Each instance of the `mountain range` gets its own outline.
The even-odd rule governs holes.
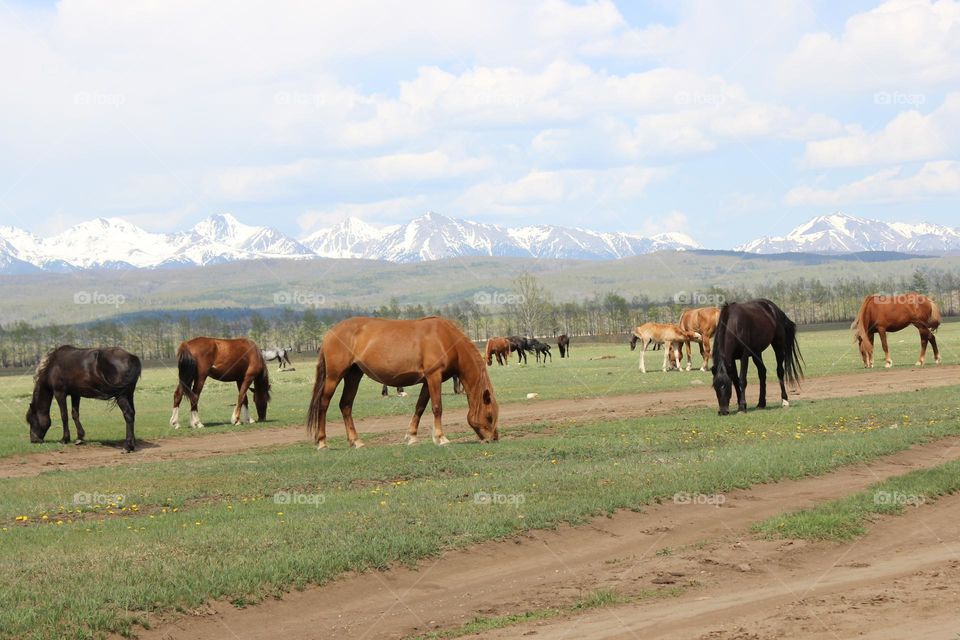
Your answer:
[[[246,225],[229,214],[215,214],[188,230],[167,234],[148,232],[120,218],[98,218],[77,225],[51,237],[42,238],[16,227],[0,227],[0,273],[58,272],[91,269],[158,268],[218,264],[232,261],[277,258],[305,260],[319,257],[368,259],[402,263],[413,263],[456,257],[492,256],[561,259],[608,260],[666,250],[701,249],[697,242],[683,233],[673,232],[652,236],[545,225],[512,228],[451,218],[431,211],[402,225],[378,228],[352,217],[296,241],[271,227]],[[940,254],[960,251],[960,229],[930,224],[889,223],[837,213],[814,218],[781,237],[763,237],[737,247],[738,251],[757,253],[846,253],[868,251],[888,251],[923,254]]]

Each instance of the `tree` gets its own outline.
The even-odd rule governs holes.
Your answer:
[[[517,319],[521,331],[528,335],[534,336],[542,326],[548,315],[551,302],[549,295],[537,279],[528,272],[524,272],[513,281],[514,297],[510,306]]]
[[[929,285],[926,276],[921,270],[918,269],[914,271],[911,279],[910,288],[914,291],[925,294],[928,293]]]

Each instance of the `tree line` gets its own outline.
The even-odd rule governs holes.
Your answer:
[[[436,314],[455,320],[473,340],[483,341],[492,336],[521,335],[552,337],[563,333],[577,337],[588,336],[600,338],[625,334],[642,322],[676,322],[684,307],[708,306],[760,297],[772,299],[800,325],[851,321],[866,294],[916,291],[927,294],[938,303],[944,316],[960,314],[960,274],[932,269],[915,272],[908,277],[867,280],[858,278],[823,284],[819,279],[800,279],[761,284],[753,287],[716,288],[678,292],[666,299],[653,300],[644,295],[625,296],[616,292],[598,293],[586,300],[557,302],[535,277],[525,273],[517,277],[509,290],[481,292],[469,299],[438,306],[401,303],[397,298],[373,309],[346,305],[331,308],[231,310],[132,314],[85,324],[36,326],[22,321],[0,327],[0,368],[32,366],[49,350],[64,343],[80,346],[120,346],[147,360],[172,359],[180,342],[196,336],[249,337],[262,347],[289,347],[298,352],[315,353],[328,326],[354,315],[411,319]]]

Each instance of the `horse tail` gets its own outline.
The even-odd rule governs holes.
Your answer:
[[[256,354],[260,361],[261,369],[260,373],[254,378],[254,388],[255,394],[260,394],[268,403],[272,399],[270,394],[271,386],[269,376],[269,368],[265,359],[261,351],[257,348]]]
[[[778,308],[780,319],[784,326],[785,330],[785,339],[784,360],[783,364],[786,378],[790,384],[797,385],[804,376],[802,365],[804,361],[800,351],[797,339],[797,330],[796,325],[783,311]]]
[[[927,324],[931,331],[935,331],[941,325],[941,313],[937,304],[933,299],[927,298],[931,306],[931,310]]]
[[[868,323],[866,317],[868,305],[868,302],[874,295],[869,295],[864,298],[856,317],[849,328],[854,332],[854,342],[856,342],[858,337],[866,337],[866,327]]]
[[[183,391],[189,398],[193,398],[192,386],[196,381],[198,377],[198,363],[186,343],[182,343],[177,351],[177,359],[179,382]]]
[[[318,360],[316,370],[316,378],[308,411],[307,430],[315,442],[318,442],[320,417],[321,397],[325,383],[326,369],[322,345],[318,350]]]

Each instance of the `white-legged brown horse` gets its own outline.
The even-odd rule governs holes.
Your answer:
[[[675,358],[674,362],[677,369],[680,369],[681,345],[685,340],[700,341],[700,334],[693,331],[686,331],[675,325],[667,323],[657,323],[649,322],[642,325],[637,326],[633,331],[630,343],[631,352],[635,349],[638,341],[641,342],[641,349],[639,367],[641,372],[646,373],[645,364],[645,353],[650,345],[669,345],[664,350],[664,356],[662,369],[664,372],[668,371],[668,360]]]
[[[191,427],[200,429],[204,426],[199,417],[198,400],[207,378],[228,382],[236,382],[238,389],[238,399],[232,415],[232,423],[253,422],[249,414],[248,390],[253,386],[254,399],[259,421],[266,421],[267,407],[270,400],[270,385],[267,366],[261,351],[253,341],[244,338],[224,339],[198,337],[182,343],[177,350],[179,382],[174,393],[172,415],[169,424],[175,429],[179,428],[179,406],[185,393],[191,402]]]
[[[438,445],[448,444],[441,422],[442,411],[441,386],[443,381],[455,375],[459,377],[466,391],[468,402],[467,421],[482,441],[497,441],[498,406],[485,364],[478,349],[452,321],[438,317],[428,317],[415,320],[396,320],[355,316],[340,322],[327,331],[319,351],[315,383],[308,413],[307,428],[319,450],[326,449],[326,413],[340,380],[345,382],[339,404],[350,447],[363,447],[355,429],[351,409],[364,373],[378,382],[390,386],[422,385],[405,443],[416,444],[419,422],[429,400],[432,405],[434,423],[433,442]]]
[[[941,323],[940,311],[936,303],[920,293],[911,292],[897,295],[870,295],[864,299],[857,316],[851,326],[865,367],[873,368],[874,335],[878,333],[885,355],[885,365],[888,369],[892,364],[886,333],[899,331],[911,325],[915,326],[920,333],[921,349],[916,366],[924,366],[928,341],[932,347],[936,363],[940,364],[941,358],[934,333]]]
[[[684,310],[681,315],[678,324],[681,329],[699,333],[703,339],[698,343],[703,362],[700,371],[706,371],[710,368],[709,363],[712,355],[711,340],[715,332],[720,313],[720,307],[702,307],[700,308],[689,308]],[[686,349],[687,371],[691,371],[691,348],[690,344],[694,340],[685,340]]]

